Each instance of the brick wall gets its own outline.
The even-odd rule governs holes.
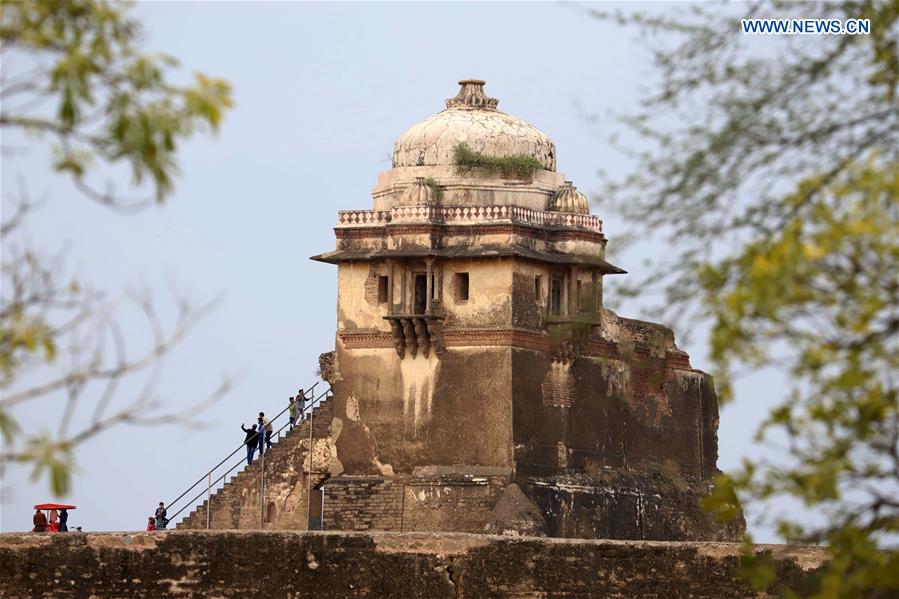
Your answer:
[[[553,362],[544,379],[541,387],[543,404],[548,406],[569,407],[573,404],[576,396],[576,390],[574,378],[570,370],[570,365],[557,362]]]
[[[330,530],[391,530],[398,531],[402,530],[403,490],[404,486],[403,481],[389,478],[359,477],[344,477],[330,480],[324,486],[324,528]]]
[[[379,304],[378,297],[378,276],[384,273],[372,266],[369,271],[364,284],[363,297],[368,304],[375,306]]]
[[[329,479],[324,486],[324,526],[325,530],[430,531],[453,530],[465,532],[482,532],[503,488],[510,482],[508,476],[481,476],[454,474],[429,476],[389,477],[349,476]]]

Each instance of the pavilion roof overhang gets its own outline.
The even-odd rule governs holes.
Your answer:
[[[310,257],[313,260],[333,264],[358,261],[362,262],[383,260],[392,258],[399,259],[420,259],[429,258],[451,259],[455,258],[480,259],[515,257],[551,264],[574,265],[596,268],[604,274],[626,274],[626,271],[606,261],[598,256],[586,254],[570,254],[540,251],[518,245],[486,245],[475,247],[455,247],[434,249],[430,248],[407,248],[392,250],[337,250]]]

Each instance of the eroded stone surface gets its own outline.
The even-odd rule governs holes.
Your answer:
[[[179,531],[150,533],[51,534],[18,533],[0,535],[0,596],[7,598],[126,597],[399,597],[405,599],[511,597],[677,597],[712,598],[759,596],[735,578],[740,556],[739,544],[589,541],[527,538],[458,534],[372,534],[223,531],[216,532]],[[823,549],[759,545],[755,552],[770,551],[778,575],[766,593],[775,597],[784,584],[802,588],[824,561]]]

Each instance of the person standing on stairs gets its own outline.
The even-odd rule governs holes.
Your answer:
[[[260,412],[258,419],[259,441],[259,450],[260,456],[264,453],[264,444],[267,449],[271,449],[272,445],[270,441],[273,429],[270,420],[266,418],[263,412]]]
[[[300,388],[297,394],[297,401],[299,405],[300,413],[300,418],[302,419],[306,417],[305,413],[308,406],[307,406],[305,394],[304,389]]]
[[[255,451],[258,441],[257,425],[253,425],[248,430],[242,422],[241,428],[245,433],[245,442],[247,453],[247,460],[248,466],[252,464]]]
[[[289,430],[292,430],[297,416],[297,404],[294,397],[290,397],[289,400],[288,413],[289,411]]]
[[[162,530],[166,528],[168,521],[167,515],[167,511],[164,505],[164,502],[159,502],[159,506],[156,510],[155,515],[156,522],[155,523],[157,530]]]

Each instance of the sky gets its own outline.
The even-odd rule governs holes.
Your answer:
[[[486,94],[500,99],[499,108],[535,125],[551,137],[558,148],[558,169],[586,193],[598,190],[598,168],[614,173],[627,167],[626,159],[606,141],[611,112],[632,109],[653,75],[650,58],[633,31],[593,19],[576,6],[551,3],[383,3],[144,2],[134,8],[145,29],[144,47],[178,57],[185,75],[196,70],[231,81],[236,99],[217,136],[198,136],[182,146],[176,191],[166,204],[129,217],[114,213],[81,197],[68,182],[47,172],[47,156],[39,151],[2,162],[2,192],[13,193],[16,175],[23,175],[32,194],[47,197],[47,204],[28,223],[28,236],[38,247],[65,252],[72,271],[112,295],[126,289],[150,290],[166,322],[173,322],[172,287],[201,303],[217,297],[222,300],[165,362],[157,392],[173,410],[194,404],[215,389],[224,375],[238,380],[235,388],[198,417],[202,427],[117,427],[79,447],[72,494],[65,500],[79,506],[68,523],[89,530],[139,530],[159,501],[170,501],[244,439],[239,424],[253,421],[257,411],[275,412],[296,389],[315,381],[318,355],[334,348],[336,310],[336,267],[307,260],[309,256],[334,248],[333,226],[339,209],[369,209],[378,171],[389,169],[393,140],[409,127],[441,109],[464,78],[486,79]],[[737,390],[741,400],[722,409],[719,436],[719,467],[725,470],[761,450],[752,441],[753,430],[784,383],[769,372],[743,379]],[[0,530],[30,530],[31,505],[51,499],[45,478],[31,483],[28,470],[18,466],[6,469],[0,491]],[[59,403],[43,403],[15,414],[27,431],[43,430],[59,419]],[[640,258],[667,251],[662,243],[651,239],[615,261],[629,271],[639,267]],[[134,311],[121,314],[127,335],[138,347],[146,338],[146,322]],[[595,195],[592,210],[603,218],[609,239],[624,226]],[[701,334],[681,346],[691,354],[694,367],[704,367],[706,347]],[[755,528],[758,541],[775,541],[771,530]],[[639,307],[624,305],[619,313],[638,317]],[[89,417],[87,405],[73,419]],[[584,112],[601,116],[588,122]]]

